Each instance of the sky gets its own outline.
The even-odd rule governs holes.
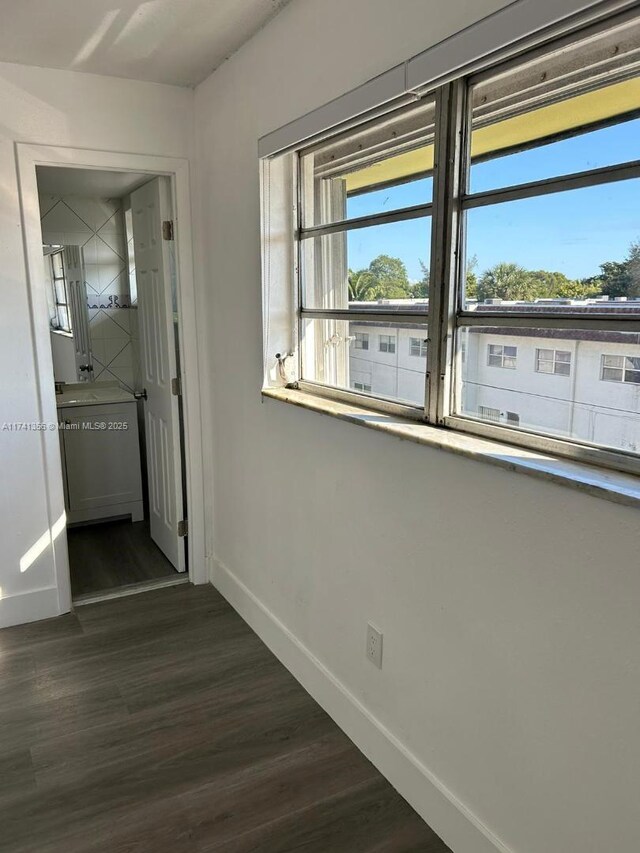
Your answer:
[[[477,274],[499,262],[515,262],[526,268],[561,272],[573,279],[597,275],[601,262],[625,260],[631,241],[640,239],[640,178],[473,209],[467,213],[467,257],[477,256]],[[640,159],[640,118],[613,126],[475,165],[471,170],[471,192],[477,192]],[[420,260],[430,267],[430,219],[426,217],[351,231],[348,235],[348,260],[350,269],[362,269],[380,253],[400,257],[405,263],[411,281],[422,278]],[[347,213],[349,218],[432,201],[432,179],[422,179],[395,187],[348,198]]]

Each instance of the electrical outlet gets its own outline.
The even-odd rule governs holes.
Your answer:
[[[376,666],[380,669],[382,668],[382,658],[383,634],[372,625],[369,623],[367,626],[367,637],[366,654],[368,659]]]

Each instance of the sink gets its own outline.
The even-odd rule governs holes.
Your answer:
[[[121,388],[118,382],[80,383],[73,383],[65,384],[61,394],[56,394],[56,408],[85,405],[94,405],[134,401],[135,399],[132,393]]]

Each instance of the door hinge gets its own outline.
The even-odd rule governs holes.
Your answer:
[[[188,519],[184,519],[178,523],[178,537],[186,537],[188,534]]]
[[[174,238],[174,229],[172,220],[166,220],[162,222],[162,234],[163,240],[172,241]]]
[[[171,391],[174,396],[182,396],[182,391],[181,378],[177,377],[171,380]]]

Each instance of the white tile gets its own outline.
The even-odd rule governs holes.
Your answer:
[[[128,339],[110,339],[101,341],[101,349],[103,356],[101,360],[111,371],[114,366],[120,366],[128,368],[132,366],[130,349]],[[123,354],[126,349],[127,352]]]
[[[85,267],[92,266],[98,267],[97,240],[96,236],[90,234],[83,244],[83,256]]]
[[[63,201],[52,208],[42,219],[42,224],[43,232],[51,231],[62,232],[72,232],[87,235],[91,235],[91,228],[84,223]]]
[[[134,387],[134,383],[133,368],[114,368],[109,370],[120,382],[125,387],[129,390],[133,391]]]
[[[109,362],[109,367],[112,371],[115,368],[133,368],[134,364],[133,359],[133,352],[129,341]]]
[[[55,204],[60,200],[58,196],[41,193],[39,193],[39,201],[40,215],[41,219],[52,209]]]
[[[114,308],[112,309],[106,309],[105,312],[109,318],[129,335],[131,331],[130,320],[130,309],[124,308]]]
[[[124,268],[124,259],[107,243],[97,234],[95,239],[96,255],[96,263],[107,266],[114,265],[120,268]]]
[[[110,268],[100,267],[100,293],[106,296],[111,295],[118,296],[120,304],[124,304],[128,302],[129,294],[128,278],[123,270],[117,271],[108,281],[110,274],[114,271]]]
[[[123,245],[126,243],[126,239],[124,217],[121,208],[117,208],[107,220],[100,226],[96,229],[103,238],[106,234],[113,235],[121,236]]]
[[[109,339],[118,340],[125,340],[129,338],[128,332],[111,318],[106,310],[101,310],[94,320],[91,322],[90,327],[92,339],[101,340]]]
[[[100,199],[71,196],[64,196],[64,202],[95,232],[104,226],[119,208],[118,200]]]
[[[99,293],[100,289],[99,266],[94,263],[85,263],[84,267],[85,273],[85,282],[92,288],[95,293]]]

